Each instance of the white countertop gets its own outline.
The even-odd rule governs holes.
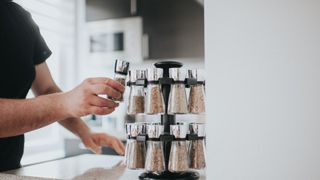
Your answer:
[[[0,179],[3,180],[51,180],[53,179],[43,178],[31,177],[21,176],[8,174],[0,173]]]
[[[103,155],[86,154],[73,157],[48,162],[29,166],[23,167],[19,169],[7,172],[7,174],[0,174],[0,179],[3,180],[29,180],[56,179],[65,179],[88,180],[129,180],[138,179],[138,177],[144,170],[130,170],[126,169],[122,163],[123,157],[119,156]],[[205,179],[203,176],[201,179]]]

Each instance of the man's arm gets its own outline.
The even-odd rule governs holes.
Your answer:
[[[0,99],[0,137],[6,137],[18,135],[34,130],[47,125],[61,119],[65,119],[71,117],[80,117],[89,114],[95,114],[102,115],[111,113],[117,105],[113,102],[97,96],[97,94],[106,94],[109,96],[116,98],[120,97],[122,92],[124,91],[124,87],[119,83],[107,78],[92,78],[86,80],[76,88],[66,93],[57,93],[49,95],[43,95],[35,98],[24,100]],[[39,74],[35,75],[39,77]]]
[[[45,96],[41,96],[37,98],[22,100],[0,99],[0,137],[6,137],[18,135],[32,130],[37,129],[52,123],[59,119],[63,119],[70,116],[66,110],[64,106],[64,102],[65,94],[54,94]]]
[[[61,125],[72,132],[76,135],[82,140],[86,147],[90,148],[93,151],[97,153],[101,153],[101,146],[108,146],[112,147],[120,154],[124,154],[124,147],[122,143],[117,139],[107,134],[92,133],[86,124],[79,118],[68,118],[60,121],[59,122]],[[41,95],[56,93],[62,92],[60,88],[56,84],[53,79],[46,63],[42,63],[36,67],[36,78],[32,86],[33,91],[36,96]],[[110,100],[106,99],[105,101],[112,105],[114,108],[119,105]]]

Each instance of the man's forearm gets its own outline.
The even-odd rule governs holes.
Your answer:
[[[55,93],[55,94],[40,96],[30,99],[22,100],[4,99],[0,99],[0,137],[6,137],[18,135],[37,129],[52,123],[58,120],[63,119],[70,117],[68,113],[67,113],[63,104],[64,94],[59,93]]]
[[[90,133],[90,130],[88,126],[79,118],[69,118],[59,121],[60,124],[67,129],[76,135],[81,138],[89,134],[87,133]]]
[[[59,120],[59,125],[60,124],[67,129],[76,135],[81,138],[81,137],[90,133],[90,130],[86,124],[79,118],[66,118],[68,119],[64,119],[60,121]],[[62,92],[62,91],[58,86],[54,85],[49,88],[44,92],[41,93],[45,94],[49,94]]]

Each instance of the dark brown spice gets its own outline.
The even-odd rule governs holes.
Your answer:
[[[145,143],[141,141],[132,140],[132,141],[129,148],[130,152],[128,157],[127,158],[127,167],[130,169],[143,169],[145,164]]]
[[[118,82],[124,86],[125,86],[125,80],[126,82],[125,78],[115,78],[114,80]],[[113,97],[109,99],[113,99],[111,100],[122,102],[124,100],[123,95],[122,93],[120,98],[113,98]]]
[[[205,149],[204,140],[194,140],[190,142],[189,157],[190,158],[189,163],[190,168],[195,169],[202,169],[206,167]]]
[[[131,97],[129,104],[128,110],[128,114],[131,114],[144,113],[144,96],[135,96]]]

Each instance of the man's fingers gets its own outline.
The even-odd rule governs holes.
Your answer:
[[[119,104],[114,102],[114,101],[104,98],[97,96],[93,96],[91,99],[91,105],[100,107],[104,107],[113,108],[118,107]]]
[[[123,143],[119,140],[117,140],[117,142],[119,145],[121,153],[121,155],[124,155],[125,151],[125,147]]]
[[[102,152],[101,147],[97,145],[89,138],[89,139],[84,142],[83,142],[86,147],[93,152],[97,154],[101,154]]]
[[[118,154],[123,155],[123,151],[122,153],[120,146],[119,148],[119,144],[115,143],[112,145],[112,147]]]
[[[98,78],[91,78],[87,79],[88,82],[92,84],[101,84],[108,85],[117,90],[123,93],[125,89],[125,87],[120,83],[112,79],[108,78],[100,77],[96,77]]]
[[[111,97],[116,98],[120,98],[122,94],[118,91],[107,85],[101,84],[96,84],[91,86],[92,92],[97,95],[104,94],[106,94]]]
[[[110,136],[106,134],[103,134],[100,136],[99,143],[102,147],[103,146],[108,146],[114,149],[118,154],[123,155],[124,155],[125,151],[125,147],[122,142],[118,139],[112,136]]]
[[[121,155],[124,155],[124,147],[121,141],[117,139],[114,139],[112,145],[116,152]]]
[[[104,115],[112,113],[115,109],[114,108],[102,107],[93,106],[89,108],[90,114],[100,115]]]

